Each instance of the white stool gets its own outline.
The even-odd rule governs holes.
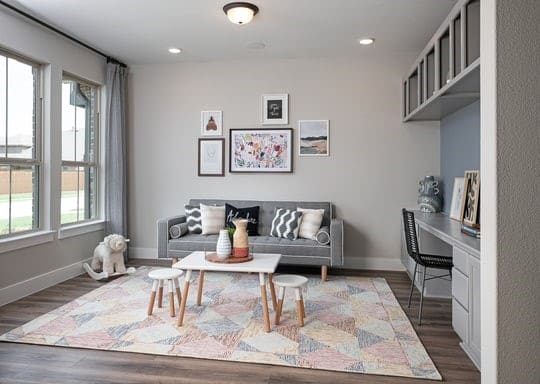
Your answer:
[[[165,281],[168,284],[170,316],[175,317],[174,300],[174,289],[176,292],[179,308],[181,301],[181,293],[178,278],[184,274],[182,270],[167,268],[163,269],[159,269],[149,272],[148,277],[154,280],[153,283],[152,290],[148,307],[148,315],[152,315],[156,292],[158,290],[158,308],[162,308],[163,287]]]
[[[297,313],[297,323],[300,328],[304,326],[305,309],[304,306],[303,297],[301,289],[308,281],[306,277],[298,275],[279,275],[273,277],[273,284],[279,288],[278,301],[275,316],[275,324],[279,325],[286,288],[294,288],[296,301]]]

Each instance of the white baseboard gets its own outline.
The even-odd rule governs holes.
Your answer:
[[[7,304],[57,284],[77,276],[85,272],[84,271],[81,264],[90,262],[92,258],[89,258],[72,264],[28,279],[0,289],[0,306]]]
[[[356,258],[352,259],[346,259],[345,264],[343,268],[353,269],[368,270],[400,271],[404,271],[406,270],[399,258],[392,259],[386,258]]]
[[[132,259],[158,259],[158,253],[157,248],[151,248],[133,247],[129,247],[129,258]]]

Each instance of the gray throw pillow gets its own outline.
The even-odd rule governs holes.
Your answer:
[[[295,210],[291,210],[287,209],[277,208],[275,211],[274,218],[272,222],[272,226],[270,236],[277,237],[285,238],[291,240],[295,240],[297,239],[300,226],[302,218],[302,213]]]
[[[185,205],[185,210],[186,220],[188,227],[190,233],[198,234],[202,234],[202,219],[200,207],[199,205]]]
[[[324,226],[319,230],[315,236],[315,240],[321,245],[328,245],[330,242],[330,230],[328,226]]]

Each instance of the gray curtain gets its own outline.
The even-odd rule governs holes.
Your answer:
[[[128,237],[127,218],[127,153],[126,130],[127,90],[127,68],[115,63],[107,63],[106,91],[107,95],[106,101],[105,174],[105,210],[106,234],[116,233]]]

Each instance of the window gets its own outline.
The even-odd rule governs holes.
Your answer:
[[[38,64],[0,50],[0,238],[39,229],[39,201],[41,157],[40,87],[40,68]]]
[[[98,86],[70,77],[65,76],[62,85],[62,150],[61,205],[61,225],[72,224],[93,219],[97,217],[97,196],[98,192],[97,183],[97,153],[99,114],[98,108],[99,104],[99,97]]]

